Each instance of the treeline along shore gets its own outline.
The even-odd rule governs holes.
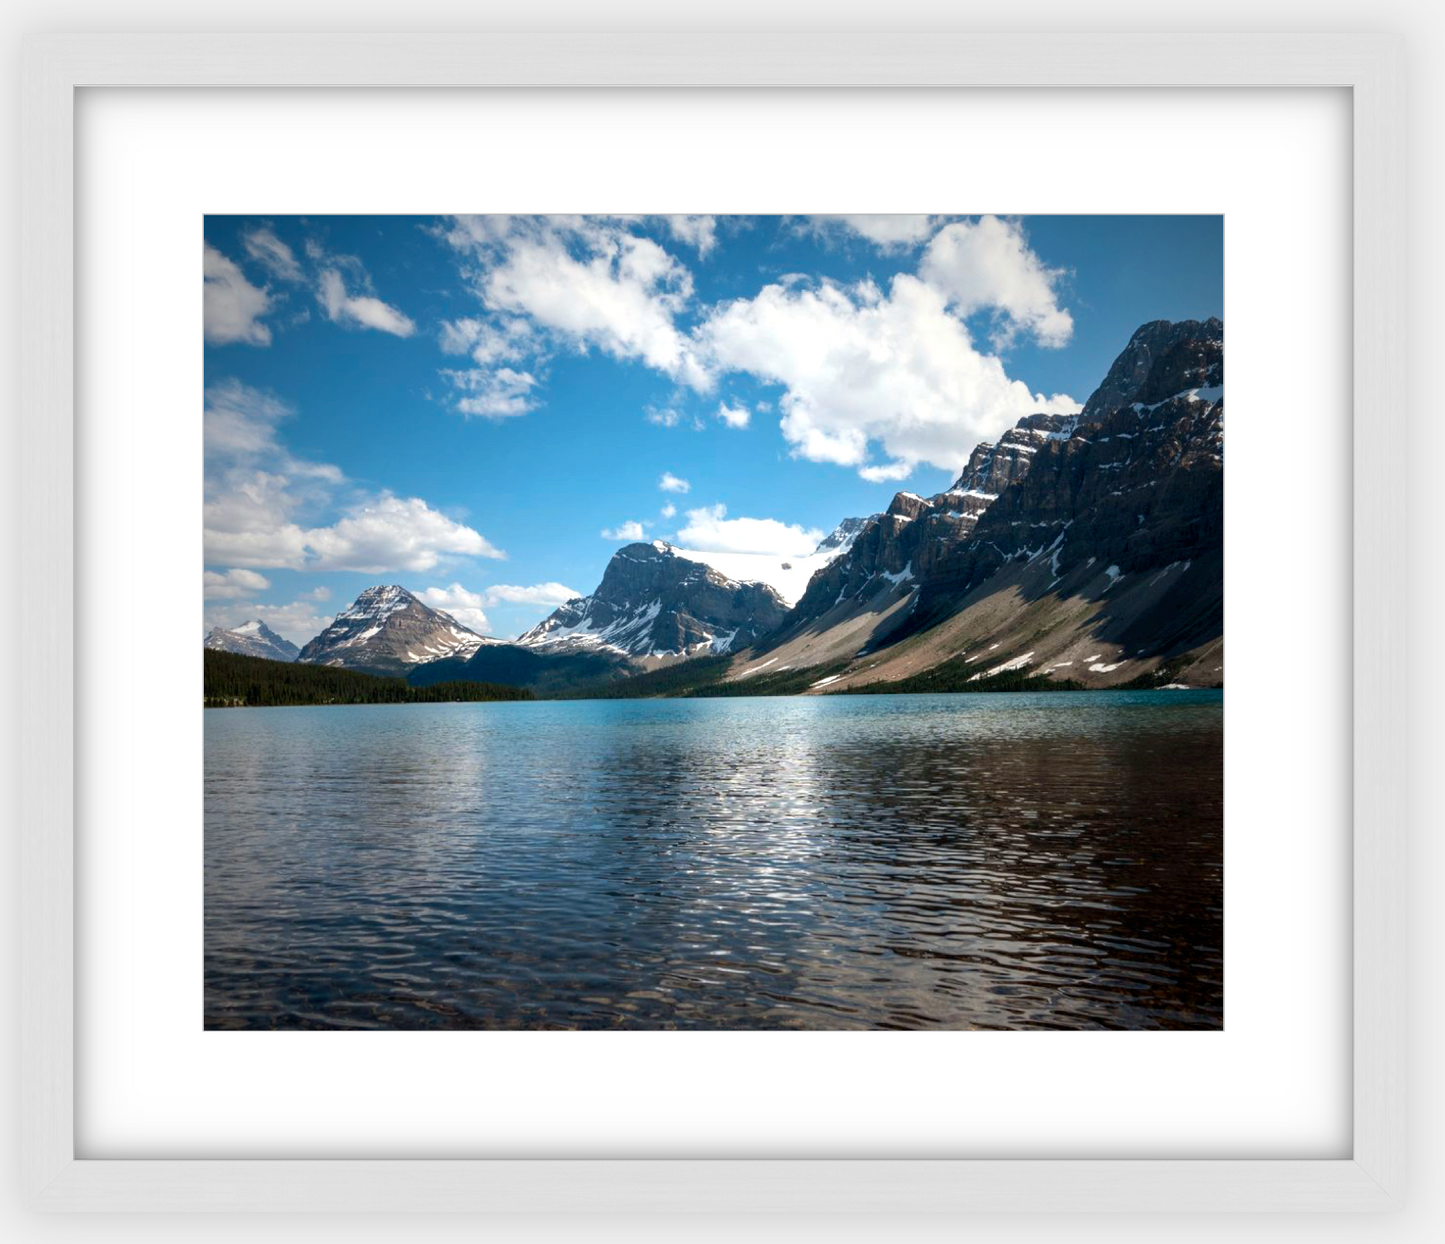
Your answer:
[[[204,649],[204,694],[206,707],[249,707],[639,698],[700,698],[796,695],[815,688],[817,681],[827,681],[831,668],[729,682],[723,680],[727,658],[704,658],[623,680],[602,681],[538,694],[529,688],[489,682],[455,681],[413,686],[399,678],[342,669],[271,660]],[[923,692],[960,692],[1071,691],[1088,689],[1076,681],[1043,679],[1014,670],[981,679],[961,665],[949,664],[918,679],[835,690],[817,688],[820,694],[863,694]],[[1173,671],[1168,666],[1117,689],[1142,690],[1166,685]]]
[[[475,681],[442,682],[426,686],[409,686],[404,680],[335,668],[278,661],[207,649],[204,654],[204,702],[206,707],[253,707],[533,700],[535,695],[527,688]]]

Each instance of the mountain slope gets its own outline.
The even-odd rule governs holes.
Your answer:
[[[455,657],[418,665],[407,676],[407,682],[416,688],[454,681],[471,681],[528,688],[542,695],[564,694],[582,686],[594,686],[626,679],[638,671],[631,659],[614,651],[601,649],[568,651],[563,648],[531,648],[512,643],[485,644],[467,658]]]
[[[295,661],[300,651],[296,645],[278,635],[259,620],[251,620],[229,630],[218,627],[213,628],[204,639],[205,649],[286,662]]]
[[[621,548],[610,561],[594,594],[569,601],[519,638],[517,644],[542,652],[605,651],[649,662],[679,659],[704,652],[723,653],[754,643],[777,627],[787,614],[787,605],[774,589],[761,582],[739,582],[660,543],[635,543]]]
[[[736,665],[731,677],[850,662],[826,689],[909,677],[954,659],[984,674],[1028,670],[1094,685],[1114,685],[1166,667],[1182,682],[1222,683],[1223,331],[1219,320],[1147,323],[1137,331],[1078,416],[1029,415],[995,444],[979,445],[953,489],[927,500],[905,493],[859,535],[849,554],[819,573],[780,632]]]
[[[499,642],[475,634],[444,612],[431,609],[403,587],[393,585],[368,588],[321,633],[302,648],[296,659],[303,663],[335,666],[362,671],[404,675],[419,664],[457,656],[468,657],[484,644]]]

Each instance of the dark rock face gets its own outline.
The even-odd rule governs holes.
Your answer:
[[[1222,386],[1223,324],[1218,318],[1202,321],[1154,321],[1139,327],[1082,410],[1081,419],[1088,422],[1137,401],[1151,403],[1191,387]]]
[[[1223,556],[1223,366],[1221,322],[1214,320],[1176,324],[1156,323],[1141,327],[1067,435],[1041,442],[1024,476],[1003,489],[977,521],[971,538],[951,549],[922,587],[910,630],[922,629],[948,613],[956,602],[1007,563],[1048,560],[1053,586],[1081,568],[1112,569],[1111,579],[1179,563]]]
[[[1027,474],[1034,457],[1042,446],[1053,441],[1068,440],[1080,417],[1040,413],[1024,417],[995,444],[982,442],[974,450],[959,479],[944,497],[955,493],[991,501],[1009,485]]]
[[[840,555],[849,549],[860,532],[879,515],[875,515],[861,518],[846,518],[827,536],[817,546],[814,553],[823,553],[836,550]]]
[[[467,629],[446,613],[429,608],[403,587],[393,585],[367,588],[349,608],[338,614],[332,624],[300,650],[297,661],[403,676],[420,664],[453,657],[468,657],[488,640]]]
[[[995,443],[979,443],[952,489],[928,499],[909,493],[898,493],[884,514],[864,521],[846,554],[816,573],[783,629],[786,634],[795,633],[850,598],[862,607],[877,608],[879,591],[886,586],[905,586],[909,591],[931,577],[941,560],[956,546],[969,539],[981,517],[1008,487],[1026,476],[1042,447],[1070,439],[1079,417],[1039,413],[1025,417]]]
[[[204,648],[287,662],[296,661],[299,651],[296,645],[278,635],[259,620],[252,620],[230,630],[215,627],[206,635]]]
[[[1181,581],[1143,627],[1115,637],[1121,643],[1164,653],[1222,635],[1223,459],[1223,326],[1219,320],[1147,323],[1137,331],[1078,415],[1034,414],[1023,419],[994,443],[979,444],[952,489],[928,499],[901,492],[883,514],[867,521],[847,553],[819,571],[769,648],[803,632],[838,626],[849,613],[879,612],[900,593],[916,593],[904,616],[873,639],[887,644],[927,630],[988,591],[991,577],[1009,565],[1045,565],[1044,592],[1077,592],[1097,578],[1111,587],[1119,578],[1173,566]]]
[[[744,648],[779,625],[788,609],[776,592],[765,584],[735,582],[708,566],[686,559],[661,544],[635,543],[620,549],[612,558],[595,593],[569,601],[516,641],[539,650],[609,650],[633,657],[674,657],[727,652]]]
[[[957,504],[935,504],[913,494],[898,494],[886,513],[869,518],[846,553],[815,573],[802,597],[794,607],[780,633],[788,635],[811,624],[846,600],[873,603],[880,592],[908,590],[930,571],[936,558],[951,544],[965,537],[976,518],[969,499],[957,499]]]
[[[478,681],[525,687],[541,695],[563,693],[579,687],[627,677],[637,671],[630,659],[610,650],[583,650],[573,651],[527,647],[512,643],[486,643],[467,658],[454,657],[417,666],[406,677],[411,686],[426,686],[449,681]]]

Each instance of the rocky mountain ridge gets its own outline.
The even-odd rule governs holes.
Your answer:
[[[564,651],[608,650],[636,659],[682,659],[702,653],[721,654],[751,645],[778,627],[789,610],[780,595],[766,583],[734,581],[714,568],[682,556],[661,542],[628,544],[613,555],[595,592],[567,602],[517,640],[518,645],[539,650]]]
[[[208,649],[287,662],[295,661],[300,651],[296,645],[277,634],[259,620],[250,620],[230,629],[215,627],[206,635],[203,646]]]
[[[840,690],[899,681],[912,687],[927,670],[949,671],[950,687],[1008,672],[1101,687],[1168,676],[1179,685],[1215,685],[1223,682],[1223,325],[1214,320],[1146,323],[1137,330],[1077,415],[1029,414],[996,440],[976,445],[951,488],[930,498],[900,491],[883,513],[845,520],[806,557],[786,561],[759,554],[709,554],[656,543],[629,544],[614,554],[593,594],[568,601],[512,643],[481,637],[397,585],[370,587],[300,652],[258,622],[208,635],[206,645],[258,656],[257,644],[308,662],[407,676],[418,684],[459,677],[526,685],[560,694],[701,656],[733,657],[726,679],[782,676],[803,690]],[[828,670],[810,684],[803,672],[824,665]]]
[[[1078,415],[1029,415],[997,441],[978,445],[952,488],[929,499],[900,492],[884,514],[860,531],[850,552],[816,575],[782,629],[756,651],[767,663],[742,663],[743,671],[859,662],[827,685],[912,676],[929,665],[963,656],[969,639],[988,640],[981,650],[1009,657],[1008,619],[1030,615],[1027,631],[1013,647],[1016,666],[1095,684],[1121,682],[1196,650],[1222,648],[1223,326],[1219,320],[1147,323],[1138,330]],[[1078,630],[1079,647],[1104,649],[1084,654],[1061,642]],[[1220,666],[1199,671],[1223,679]],[[1150,592],[1136,590],[1147,572]]]
[[[469,656],[486,643],[497,642],[476,634],[444,612],[431,608],[402,586],[380,585],[364,590],[349,607],[337,614],[333,622],[299,651],[297,661],[401,676],[420,664],[455,657]]]

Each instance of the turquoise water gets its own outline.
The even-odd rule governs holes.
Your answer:
[[[205,713],[205,1022],[209,1028],[1216,1028],[1222,1026],[1222,692],[1173,691],[409,705],[217,710]]]

